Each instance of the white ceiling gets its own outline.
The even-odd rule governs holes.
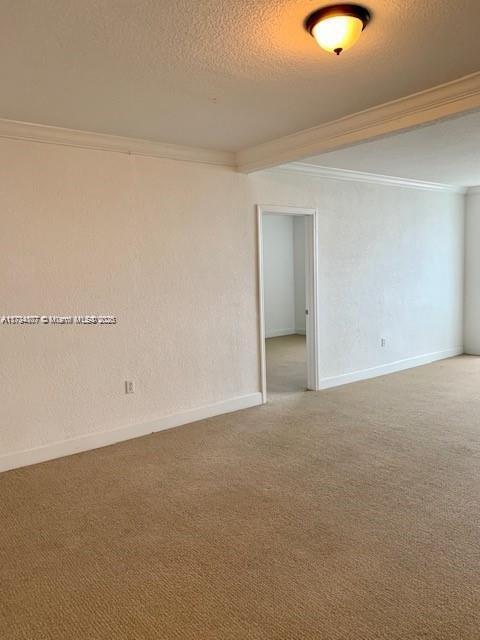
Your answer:
[[[17,120],[223,150],[234,151],[337,118],[478,71],[480,56],[480,4],[479,0],[366,0],[374,17],[356,47],[337,58],[322,52],[301,26],[306,15],[326,2],[319,0],[55,0],[0,0],[0,117]]]
[[[306,160],[309,164],[424,181],[460,186],[473,186],[480,185],[480,112],[473,113],[381,139],[364,143],[348,148],[322,154]]]

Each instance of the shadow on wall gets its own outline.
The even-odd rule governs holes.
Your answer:
[[[263,249],[265,324],[265,334],[267,338],[296,334],[305,335],[305,219],[299,216],[265,214],[263,221]]]

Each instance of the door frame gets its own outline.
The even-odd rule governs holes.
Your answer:
[[[306,323],[307,353],[307,389],[319,391],[319,355],[318,320],[318,209],[310,208],[275,205],[257,205],[257,258],[259,327],[260,351],[260,374],[262,401],[265,405],[267,401],[266,368],[265,327],[263,248],[263,216],[268,214],[275,215],[302,216],[306,217],[306,267],[305,271],[306,283],[306,309],[308,313]]]

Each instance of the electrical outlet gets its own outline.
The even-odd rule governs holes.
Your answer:
[[[125,393],[128,394],[133,394],[135,391],[135,385],[134,381],[125,381]]]
[[[386,347],[386,338],[381,338],[381,346],[382,348]]]

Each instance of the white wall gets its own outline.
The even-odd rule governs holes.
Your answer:
[[[238,405],[238,398],[246,398],[246,404],[259,402],[258,341],[256,305],[256,240],[253,210],[246,198],[246,177],[229,169],[113,153],[1,139],[0,144],[0,227],[1,231],[0,278],[1,314],[114,314],[119,318],[117,326],[0,326],[0,456],[155,421],[162,426],[164,418],[204,407],[212,412]],[[136,394],[124,394],[124,380],[136,381]],[[100,441],[97,437],[85,442],[85,448]],[[126,435],[142,432],[131,428]],[[60,452],[72,450],[66,445]]]
[[[288,335],[295,333],[295,297],[293,220],[291,216],[274,215],[266,214],[263,218],[264,301],[265,315],[265,332],[267,338]]]
[[[318,208],[319,300],[318,316],[319,320],[320,374],[323,384],[327,385],[362,377],[382,373],[395,368],[461,352],[463,347],[464,197],[460,194],[320,179],[309,175],[271,171],[252,175],[249,180],[250,198],[253,202]],[[386,347],[381,347],[381,337],[386,338]]]
[[[146,423],[145,431],[260,401],[257,307],[255,203],[314,207],[319,208],[319,308],[321,377],[327,380],[358,371],[382,371],[380,366],[404,359],[413,364],[426,354],[448,354],[461,348],[463,337],[463,198],[457,195],[374,185],[335,182],[292,173],[268,172],[247,177],[225,168],[4,139],[0,141],[1,314],[66,314],[105,313],[119,316],[116,327],[0,326],[0,457],[0,468],[72,451],[77,445],[86,448],[143,432],[134,426]],[[124,395],[124,380],[136,381],[136,394]],[[20,454],[46,445],[44,452]],[[387,347],[380,348],[380,337],[387,337]]]
[[[266,338],[295,334],[296,333],[305,334],[306,325],[305,318],[305,222],[303,216],[294,216],[267,214],[263,215],[263,266],[265,329]]]
[[[465,252],[465,352],[474,355],[480,355],[480,191],[478,188],[467,195],[466,202],[466,220],[465,237],[466,241]]]
[[[305,334],[306,330],[306,318],[305,314],[306,304],[306,292],[305,288],[306,266],[305,262],[306,256],[306,237],[305,218],[302,216],[294,216],[293,221],[294,261],[295,300],[295,333]]]

